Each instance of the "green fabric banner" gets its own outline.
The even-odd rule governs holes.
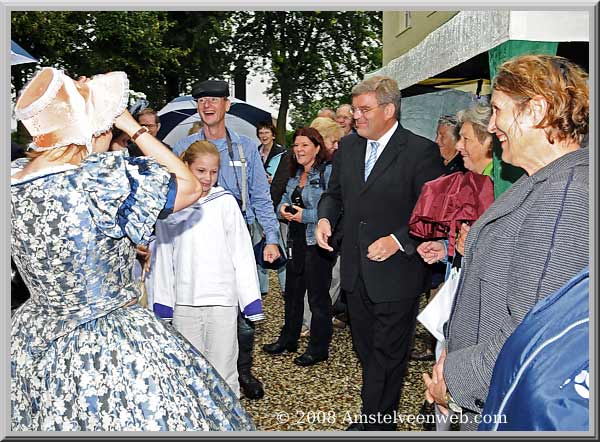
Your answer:
[[[558,42],[544,42],[520,40],[509,40],[488,51],[490,74],[492,85],[498,67],[505,61],[516,56],[527,54],[543,54],[556,55],[558,46]],[[494,137],[493,156],[493,164],[492,177],[494,181],[494,193],[496,198],[500,195],[507,189],[524,173],[523,169],[505,163],[501,160],[502,150],[499,144]]]

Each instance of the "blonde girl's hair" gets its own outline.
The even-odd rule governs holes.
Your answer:
[[[220,155],[217,148],[212,142],[204,140],[200,140],[192,143],[185,151],[180,154],[179,158],[185,163],[189,165],[193,163],[199,156],[204,155],[212,155],[216,157],[220,167]]]

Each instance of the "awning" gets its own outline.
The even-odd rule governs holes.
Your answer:
[[[416,46],[401,56],[391,61],[384,67],[365,76],[386,75],[396,79],[401,90],[446,71],[509,40],[554,41],[589,41],[589,11],[461,11],[447,22],[435,30]]]

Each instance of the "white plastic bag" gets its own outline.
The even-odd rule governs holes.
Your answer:
[[[453,267],[449,276],[435,296],[422,311],[417,318],[434,336],[439,341],[444,341],[443,325],[448,321],[450,315],[455,294],[458,286],[461,270]]]

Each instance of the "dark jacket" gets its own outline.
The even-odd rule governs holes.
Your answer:
[[[270,163],[274,162],[274,159],[279,157],[280,154],[285,154],[286,150],[287,151],[285,147],[278,144],[274,143],[268,155],[266,160],[263,165],[266,171],[269,171],[269,169],[273,169],[273,165]],[[259,154],[262,144],[258,146]],[[277,169],[278,165],[275,165],[275,169]],[[274,172],[270,175],[274,176]],[[277,161],[280,162],[280,160]]]
[[[457,154],[449,163],[445,165],[446,173],[448,175],[457,172],[463,172],[463,173],[467,172],[467,170],[464,165],[464,163],[463,156],[459,153],[457,153]]]
[[[327,218],[334,229],[343,209],[343,239],[341,249],[341,285],[344,290],[352,292],[360,273],[365,283],[369,298],[374,302],[391,302],[406,299],[415,299],[423,290],[425,279],[425,265],[416,252],[417,240],[409,236],[407,224],[424,182],[437,178],[444,173],[443,163],[437,147],[434,143],[399,126],[386,146],[365,183],[364,178],[366,139],[356,135],[348,135],[342,138],[340,147],[334,158],[333,167],[328,190],[323,195],[319,204],[318,218]],[[367,247],[376,240],[394,233],[406,251],[399,251],[383,262],[377,262],[367,259]]]
[[[282,156],[276,171],[272,179],[270,190],[271,198],[275,208],[277,208],[286,189],[287,182],[290,177],[290,161],[291,151],[286,149],[286,153]]]

